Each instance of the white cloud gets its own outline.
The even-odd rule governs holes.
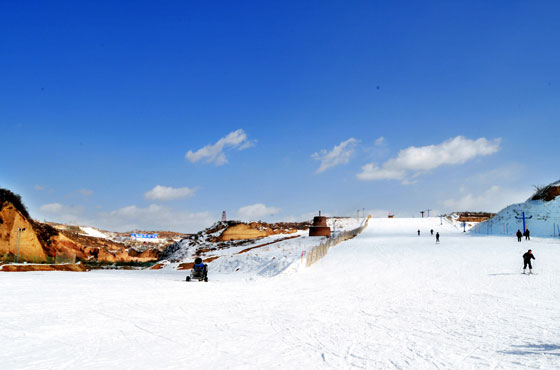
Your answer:
[[[38,209],[42,212],[53,214],[70,213],[77,214],[75,213],[80,213],[81,209],[80,207],[74,206],[69,206],[58,203],[51,203],[43,205]]]
[[[50,213],[56,213],[60,212],[63,208],[64,207],[62,204],[58,203],[51,203],[40,206],[40,210],[41,212]]]
[[[145,193],[144,195],[146,199],[151,200],[167,201],[171,200],[192,197],[195,193],[197,189],[193,189],[186,187],[179,188],[167,187],[169,186],[156,185],[153,189]]]
[[[480,211],[497,212],[511,204],[523,202],[532,194],[530,190],[524,191],[505,189],[499,186],[495,185],[480,194],[465,193],[458,198],[448,199],[442,202],[448,211]]]
[[[330,151],[323,149],[319,152],[312,155],[312,159],[313,158],[321,162],[320,168],[315,173],[320,173],[328,169],[336,166],[342,164],[348,163],[354,151],[355,144],[357,143],[357,139],[351,138],[333,147],[334,148]]]
[[[48,216],[48,218],[58,222],[71,223],[77,223],[81,216],[83,211],[83,207],[71,205],[70,206],[59,203],[50,203],[41,206],[39,210],[43,216]]]
[[[406,171],[396,169],[386,168],[386,165],[382,168],[378,167],[375,163],[370,163],[362,166],[362,172],[357,175],[359,179],[366,180],[371,180],[394,179],[403,179],[406,174]]]
[[[40,191],[44,190],[44,187],[40,185],[35,185],[34,188],[36,191]]]
[[[210,225],[218,219],[212,217],[208,212],[200,212],[194,213],[183,211],[175,211],[170,208],[154,204],[152,204],[144,208],[139,207],[135,205],[128,206],[109,212],[104,212],[99,215],[100,219],[97,223],[102,227],[111,230],[129,231],[134,229],[155,230],[170,230],[184,232],[196,232]]]
[[[196,232],[209,226],[214,222],[217,221],[217,217],[212,217],[209,212],[197,212],[177,211],[168,207],[152,204],[144,208],[133,205],[121,208],[108,212],[101,212],[95,215],[86,216],[82,207],[78,206],[70,206],[58,203],[43,204],[39,209],[41,215],[40,219],[45,219],[64,223],[85,225],[97,227],[107,230],[114,231],[129,231],[134,229],[153,230],[169,230],[181,232]]]
[[[83,188],[85,189],[80,189],[78,192],[82,195],[86,197],[88,197],[92,195],[94,191],[87,189]]]
[[[190,150],[186,153],[185,158],[193,163],[203,160],[207,163],[213,163],[218,166],[228,162],[224,151],[229,148],[243,150],[255,145],[253,141],[249,141],[246,134],[241,128],[220,139],[214,145],[207,145],[200,149],[194,152]]]
[[[267,207],[265,204],[260,203],[246,206],[240,208],[237,213],[238,217],[244,220],[256,220],[264,217],[273,215],[278,213],[281,209],[274,207]]]
[[[410,179],[420,175],[424,172],[434,169],[443,165],[453,165],[462,164],[479,156],[485,156],[493,154],[499,150],[501,139],[488,140],[485,138],[480,138],[476,140],[471,140],[461,136],[447,140],[440,144],[420,147],[416,147],[412,146],[400,151],[397,156],[388,160],[380,166],[374,163],[365,164],[362,168],[362,172],[356,176],[362,180],[373,180],[394,179],[401,180],[405,183],[411,183]]]
[[[383,144],[384,144],[385,140],[386,139],[382,136],[380,137],[379,138],[375,140],[375,146],[379,146]]]

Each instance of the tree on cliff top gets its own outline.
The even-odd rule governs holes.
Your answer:
[[[549,201],[553,200],[556,196],[560,195],[560,180],[547,185],[534,185],[535,193],[528,199],[533,200],[542,200]]]
[[[28,219],[30,218],[29,214],[25,206],[22,201],[21,196],[12,192],[8,189],[0,188],[0,209],[2,209],[5,202],[11,203],[22,215]]]

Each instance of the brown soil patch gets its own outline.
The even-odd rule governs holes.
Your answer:
[[[0,271],[5,272],[19,272],[42,271],[60,271],[79,272],[83,272],[88,271],[84,265],[80,264],[67,264],[57,265],[29,264],[24,265],[3,265],[0,267]]]
[[[245,249],[237,253],[236,254],[236,255],[248,252],[248,251],[266,246],[273,244],[290,239],[292,239],[300,237],[300,235],[294,235],[296,236],[291,236],[283,238],[277,240],[272,242],[266,243],[252,247]]]
[[[162,269],[165,265],[166,264],[160,263],[159,263],[155,265],[150,268],[150,270],[158,270]]]
[[[482,222],[491,218],[495,216],[495,214],[494,213],[482,212],[457,212],[458,216],[459,216],[457,220],[460,222]]]
[[[538,191],[531,199],[534,200],[538,200],[551,201],[555,199],[556,197],[560,195],[560,185],[549,185]]]

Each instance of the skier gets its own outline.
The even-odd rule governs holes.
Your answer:
[[[525,236],[525,240],[530,240],[530,233],[529,229],[526,229],[523,235]]]
[[[436,243],[439,243],[440,242],[439,237],[440,239],[440,235],[439,232],[436,232]]]
[[[522,237],[523,235],[519,229],[518,230],[516,234],[517,238],[518,238],[518,242],[521,242],[522,241]]]
[[[420,230],[418,228],[417,234],[418,232],[418,236],[420,236]]]
[[[532,250],[530,249],[523,255],[524,265],[523,270],[523,274],[525,274],[526,267],[529,266],[529,274],[532,274],[532,270],[531,259],[535,259],[534,255],[532,254]]]
[[[431,228],[430,232],[433,237],[433,234],[434,230],[432,229]]]

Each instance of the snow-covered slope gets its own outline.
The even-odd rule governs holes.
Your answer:
[[[508,235],[513,236],[519,230],[523,231],[522,213],[525,212],[526,218],[526,227],[529,229],[532,236],[549,237],[560,236],[560,197],[556,197],[555,199],[550,201],[538,200],[528,200],[523,203],[515,204],[511,205],[499,212],[496,216],[491,219],[481,223],[472,228],[471,232],[478,234],[495,235]]]
[[[317,263],[296,273],[264,277],[256,272],[247,274],[219,273],[210,269],[210,283],[185,283],[185,272],[168,269],[156,271],[94,271],[86,273],[6,273],[0,277],[0,347],[0,368],[7,369],[250,369],[560,369],[560,324],[557,317],[560,298],[560,240],[535,238],[529,242],[518,243],[510,238],[471,235],[431,219],[370,219],[368,228],[357,237],[334,247]],[[534,275],[521,275],[522,254],[529,246],[535,252]],[[428,231],[433,228],[443,236],[438,245]]]
[[[294,233],[277,234],[258,239],[222,242],[212,242],[211,240],[219,235],[223,230],[213,233],[199,233],[196,239],[187,238],[169,247],[163,258],[170,262],[165,265],[166,270],[180,268],[183,263],[191,263],[197,255],[209,261],[209,269],[214,272],[223,273],[254,274],[268,276],[277,275],[292,266],[292,271],[298,267],[293,265],[300,260],[315,246],[324,241],[325,237],[308,237],[308,230],[301,230]],[[336,222],[336,232],[358,228],[364,220],[359,220],[355,218],[329,218],[328,225],[332,228]]]
[[[443,233],[450,232],[454,233],[459,231],[458,224],[455,224],[444,217],[427,217],[423,218],[371,218],[369,221],[368,231],[379,234],[416,235],[419,229],[422,235],[430,235],[430,230],[434,230],[434,235],[436,232]]]

